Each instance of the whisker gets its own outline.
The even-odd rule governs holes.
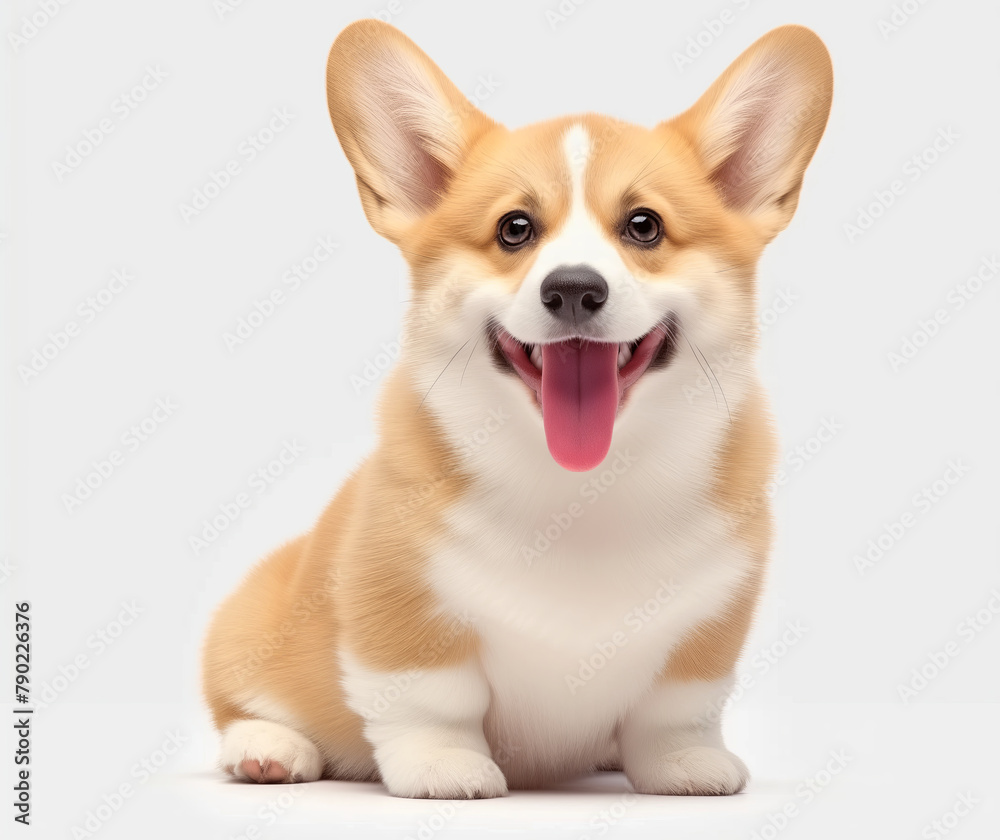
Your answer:
[[[724,390],[718,378],[715,374],[708,359],[703,352],[699,348],[697,352],[701,353],[703,359],[711,372],[717,383],[727,409],[727,413],[729,417],[730,425],[732,425],[732,416]]]
[[[477,347],[480,336],[477,335],[476,341],[474,343],[471,351],[463,369],[462,374],[460,380],[460,388],[464,382],[464,378],[465,374]]]
[[[437,376],[421,400],[416,413],[419,413],[430,392],[450,365],[455,359],[464,347],[473,339],[471,335],[456,351],[442,370]]]
[[[715,390],[715,385],[712,380],[712,379],[701,360],[690,340],[688,339],[686,334],[683,334],[686,342],[687,342],[706,379],[712,388],[716,406],[718,409],[718,395]]]
[[[664,141],[664,142],[654,155],[647,162],[629,184],[622,192],[627,193],[635,186],[641,177],[645,174],[648,167],[652,164],[667,145],[668,141]]]

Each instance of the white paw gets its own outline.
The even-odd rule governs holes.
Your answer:
[[[230,724],[223,733],[220,763],[224,770],[239,778],[263,783],[284,782],[306,782],[318,780],[322,775],[323,761],[316,746],[300,733],[284,725],[261,720],[240,720]]]
[[[749,773],[743,762],[736,756],[726,750],[702,746],[693,746],[674,751],[647,762],[641,767],[627,767],[627,775],[637,792],[646,794],[687,795],[729,795],[737,793],[744,788],[749,778]]]
[[[388,767],[379,765],[382,779],[391,795],[409,798],[461,799],[490,798],[504,796],[507,792],[506,780],[501,770],[489,757],[473,750],[462,748],[446,748],[414,757],[412,763],[402,761],[400,756],[395,756]]]

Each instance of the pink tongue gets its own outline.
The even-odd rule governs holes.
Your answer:
[[[610,448],[614,423],[619,404],[619,386],[617,362],[618,344],[570,340],[542,346],[542,371],[540,397],[547,444],[553,458],[563,467],[572,471],[586,471],[600,465]]]

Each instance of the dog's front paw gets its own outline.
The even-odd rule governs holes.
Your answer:
[[[501,770],[489,757],[472,749],[458,748],[448,748],[415,757],[412,763],[403,762],[397,755],[389,766],[380,766],[383,782],[393,796],[412,798],[461,799],[490,798],[504,796],[507,792],[506,780]]]
[[[729,795],[741,792],[750,777],[745,765],[738,757],[724,749],[702,746],[690,746],[643,762],[644,766],[626,768],[628,778],[637,792],[648,794],[675,795]]]

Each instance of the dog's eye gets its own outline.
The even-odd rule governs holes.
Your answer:
[[[662,224],[658,216],[650,211],[644,209],[633,212],[625,227],[625,232],[628,237],[638,243],[645,245],[651,245],[658,241],[662,232]]]
[[[513,212],[503,216],[498,224],[498,238],[502,245],[508,248],[516,248],[522,246],[532,238],[533,230],[531,222],[525,214],[520,212]]]

